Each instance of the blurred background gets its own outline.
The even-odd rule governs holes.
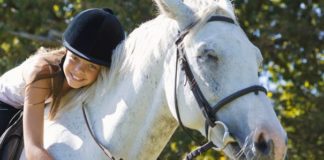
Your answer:
[[[235,12],[242,27],[250,39],[263,52],[264,63],[260,71],[260,80],[271,91],[267,94],[272,100],[279,118],[288,133],[289,141],[288,159],[299,160],[317,160],[324,159],[324,73],[324,0],[234,0]],[[56,48],[61,46],[61,35],[73,15],[84,9],[95,7],[108,7],[114,10],[128,33],[145,21],[152,19],[157,15],[157,10],[151,0],[0,0],[0,75],[9,69],[19,64],[36,51],[39,47]],[[178,129],[160,156],[160,159],[180,159],[187,153],[198,145],[180,129]],[[226,160],[223,154],[213,151],[209,151],[196,159],[200,160]],[[199,133],[193,131],[194,136],[203,142],[204,140]]]

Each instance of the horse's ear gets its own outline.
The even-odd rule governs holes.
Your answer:
[[[181,30],[185,28],[196,20],[195,14],[194,13],[192,9],[190,8],[185,4],[184,4],[182,0],[154,0],[158,7],[161,13],[167,16],[172,19],[176,20]]]

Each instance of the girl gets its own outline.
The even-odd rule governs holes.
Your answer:
[[[44,110],[45,104],[51,103],[51,107],[49,113],[49,118],[53,120],[60,109],[60,99],[68,92],[73,89],[78,89],[92,84],[97,78],[99,72],[102,67],[109,67],[111,62],[111,57],[113,49],[124,39],[124,32],[121,25],[110,9],[100,9],[96,8],[86,10],[76,15],[63,34],[63,42],[64,48],[56,50],[43,54],[37,54],[28,59],[19,66],[8,71],[0,77],[0,136],[5,129],[10,119],[17,110],[24,108],[23,123],[24,139],[25,151],[27,159],[38,160],[52,160],[51,156],[43,147],[43,136]]]

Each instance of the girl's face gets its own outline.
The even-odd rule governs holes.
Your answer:
[[[90,62],[75,55],[71,52],[67,50],[67,52],[65,60],[63,65],[63,69],[67,82],[67,83],[70,87],[75,89],[83,87],[92,84],[97,78],[101,68],[101,66],[97,64]]]

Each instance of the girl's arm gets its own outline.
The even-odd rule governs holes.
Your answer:
[[[35,73],[40,70],[36,69],[34,71],[30,71],[24,76],[27,83],[28,84],[25,89],[24,111],[23,120],[23,128],[25,151],[26,156],[28,160],[51,160],[53,159],[45,149],[44,150],[43,143],[44,119],[44,114],[45,100],[49,97],[50,93],[51,85],[51,79],[44,79],[32,82],[32,78]]]

